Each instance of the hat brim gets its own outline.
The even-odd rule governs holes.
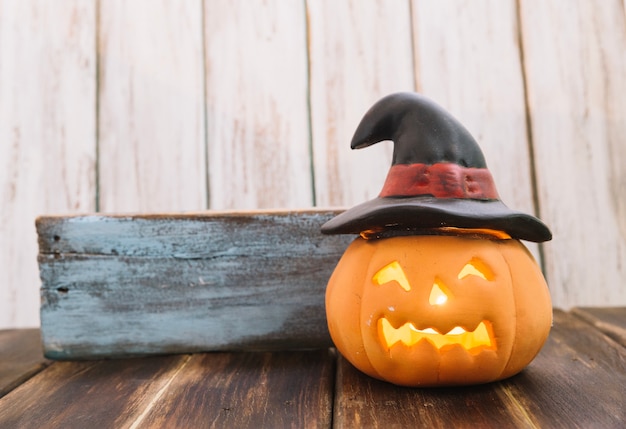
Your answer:
[[[491,229],[505,232],[513,238],[536,242],[543,242],[551,239],[552,235],[548,227],[538,219],[530,215],[512,210],[499,200],[449,199],[444,199],[427,196],[405,198],[389,197],[379,197],[351,208],[325,223],[320,230],[325,234],[359,234],[365,231],[381,229],[396,231],[450,227],[474,229]]]

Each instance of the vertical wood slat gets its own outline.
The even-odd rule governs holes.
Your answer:
[[[535,214],[526,119],[524,85],[520,53],[516,6],[515,0],[448,1],[440,2],[413,0],[413,16],[415,41],[416,73],[418,90],[446,108],[464,124],[480,145],[502,201],[513,209],[528,213]],[[539,254],[537,245],[529,242],[528,246],[538,259]]]
[[[131,1],[99,1],[99,29],[98,40],[99,62],[99,183],[100,209],[105,212],[120,211],[165,211],[198,210],[206,208],[206,185],[203,93],[202,6],[201,0],[180,2],[144,0]]]
[[[0,1],[0,327],[36,326],[38,322],[38,280],[36,263],[37,245],[33,222],[37,214],[44,212],[63,212],[94,211],[95,191],[95,1],[65,0],[52,3],[45,1]]]
[[[306,33],[304,3],[295,1],[244,1],[216,0],[205,3],[205,42],[207,125],[210,209],[286,208],[309,207],[313,202],[312,190],[307,101],[307,86]]]
[[[522,1],[520,6],[527,87],[542,217],[553,228],[554,240],[546,245],[545,257],[548,279],[555,303],[565,308],[575,305],[618,305],[626,301],[626,213],[626,120],[626,18],[621,0],[596,3],[582,0],[573,2]]]
[[[513,208],[530,213],[534,213],[526,123],[524,89],[516,12],[516,4],[514,0],[447,1],[437,2],[413,0],[416,67],[418,90],[444,106],[464,124],[476,139],[484,153],[502,200]]]
[[[244,141],[237,149],[222,146],[211,153],[213,207],[309,206],[312,200],[309,163],[306,97],[306,5],[310,21],[311,114],[315,162],[319,203],[349,205],[370,198],[387,169],[389,148],[373,148],[336,156],[319,148],[318,142],[335,130],[337,147],[344,147],[353,129],[349,112],[354,112],[354,122],[379,94],[396,90],[384,76],[409,74],[398,51],[404,51],[404,38],[395,36],[406,27],[400,16],[390,17],[386,10],[405,12],[405,3],[389,2],[380,12],[371,3],[331,5],[338,11],[326,10],[323,2],[270,3],[266,5],[227,5],[207,0],[202,18],[200,0],[174,5],[162,1],[126,4],[101,2],[100,31],[96,27],[96,1],[58,0],[54,8],[36,1],[0,3],[0,141],[0,196],[1,206],[0,280],[0,326],[24,326],[37,324],[35,252],[32,220],[37,213],[93,211],[95,195],[96,92],[100,98],[102,208],[106,210],[180,210],[205,207],[203,78],[212,85],[206,92],[216,97],[205,118],[218,127],[209,139],[218,146]],[[623,304],[626,292],[619,290],[626,274],[624,173],[623,114],[624,0],[612,0],[592,10],[593,2],[580,0],[565,14],[560,2],[519,2],[534,147],[536,151],[542,217],[555,231],[555,241],[547,245],[547,269],[556,305]],[[508,137],[520,136],[518,109],[495,103],[507,99],[516,105],[519,86],[512,71],[515,65],[514,27],[508,27],[512,2],[435,4],[416,1],[412,3],[419,87],[457,115],[480,140],[504,201],[512,207],[527,211],[527,188],[510,193],[507,181],[524,170],[524,156],[498,152],[509,146],[489,143],[492,124],[506,122],[512,131]],[[320,91],[340,90],[339,84],[348,95],[333,104],[341,122],[325,109]],[[260,35],[272,16],[282,14],[275,21],[279,36],[266,44]],[[458,106],[476,97],[487,114],[476,128],[480,114]],[[341,159],[335,168],[351,178],[335,177],[321,169],[329,160]],[[96,37],[100,39],[100,87],[96,87]],[[164,76],[189,92],[173,91],[159,79]],[[252,142],[281,140],[290,150],[266,143],[262,149]],[[441,68],[439,62],[467,58],[461,65]],[[603,267],[598,281],[585,263]],[[341,28],[363,29],[356,41],[348,30],[342,35]],[[260,102],[262,112],[276,111],[266,117],[249,107]],[[474,77],[467,85],[452,69]],[[372,99],[353,102],[362,92],[372,94]],[[367,177],[360,186],[349,182],[358,175]],[[379,22],[365,25],[373,14],[380,14]],[[111,178],[111,171],[123,171],[118,182]],[[287,158],[297,161],[297,167],[285,168]],[[265,138],[268,132],[280,132],[280,137]],[[287,118],[275,129],[275,117]],[[494,87],[506,89],[494,97]],[[203,66],[202,43],[207,47]],[[227,105],[226,115],[216,107]],[[245,139],[233,137],[237,129]],[[240,152],[245,161],[234,161]],[[255,130],[246,134],[240,126]],[[138,162],[126,167],[130,158]]]
[[[385,143],[362,150],[350,151],[350,140],[361,118],[369,107],[380,98],[392,92],[413,90],[410,14],[408,1],[379,2],[374,0],[337,2],[330,0],[307,2],[309,37],[311,112],[316,202],[320,206],[351,206],[378,196],[391,163],[392,144]]]

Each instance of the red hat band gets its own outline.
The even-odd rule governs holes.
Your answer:
[[[425,195],[429,195],[439,198],[452,198],[486,200],[495,200],[499,198],[492,176],[488,169],[464,167],[454,163],[437,163],[432,165],[416,163],[417,164],[398,164],[391,166],[379,197],[411,197]]]

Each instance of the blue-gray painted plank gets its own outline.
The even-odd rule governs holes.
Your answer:
[[[243,212],[208,212],[199,214],[145,215],[93,215],[58,217],[40,217],[37,221],[40,253],[67,253],[142,256],[162,256],[186,258],[204,258],[233,251],[240,246],[250,250],[260,246],[264,252],[279,253],[303,252],[326,253],[328,246],[334,246],[336,239],[319,235],[319,227],[327,220],[340,212],[331,210],[264,212],[259,211]],[[291,246],[286,251],[285,245]]]
[[[40,249],[40,271],[42,279],[42,334],[46,356],[59,359],[107,357],[216,350],[267,350],[324,347],[331,345],[325,321],[324,296],[326,282],[345,248],[353,238],[349,236],[324,236],[319,233],[320,225],[337,213],[332,211],[302,212],[123,217],[117,216],[91,216],[39,219]]]

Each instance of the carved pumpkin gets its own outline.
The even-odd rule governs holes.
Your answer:
[[[329,330],[337,348],[353,365],[371,376],[401,385],[426,386],[484,383],[508,377],[522,370],[537,354],[548,336],[552,317],[550,296],[541,271],[519,239],[541,242],[551,240],[551,232],[538,218],[509,209],[500,199],[479,145],[461,124],[438,105],[415,93],[398,93],[383,98],[368,111],[357,128],[351,143],[353,149],[363,148],[384,140],[392,140],[394,144],[392,164],[379,196],[339,214],[321,227],[324,234],[360,234],[348,248],[335,269],[327,287],[326,307]]]
[[[326,295],[328,326],[335,345],[345,358],[367,375],[401,385],[422,386],[486,383],[514,375],[525,367],[536,355],[548,336],[552,317],[550,296],[544,279],[532,256],[518,240],[456,236],[407,236],[375,240],[356,239],[344,253],[329,282]]]

